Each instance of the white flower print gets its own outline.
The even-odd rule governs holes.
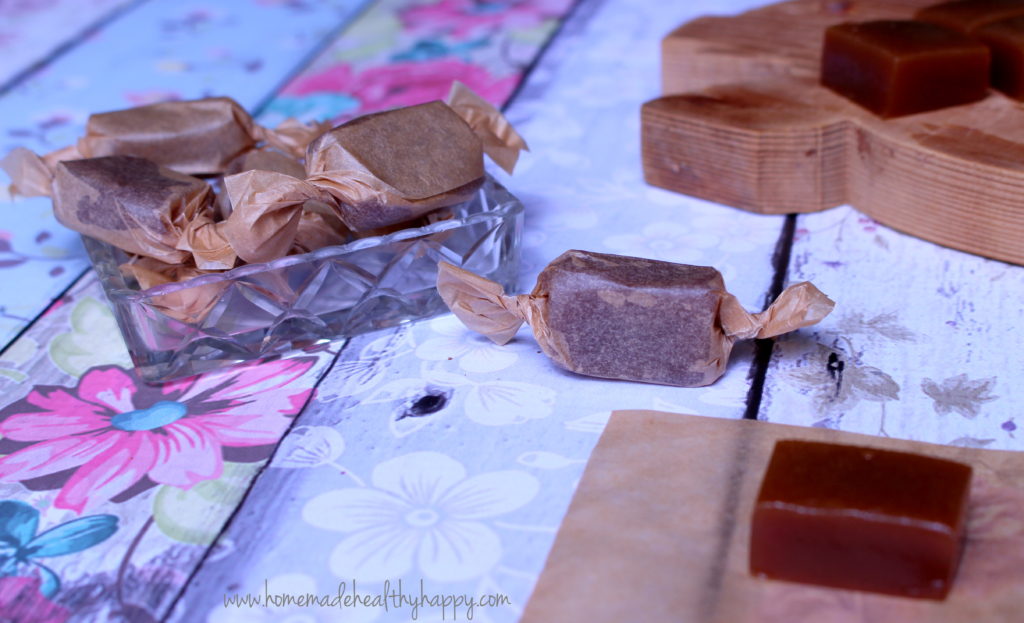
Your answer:
[[[530,420],[547,418],[553,412],[557,393],[553,389],[536,384],[513,381],[491,380],[478,382],[458,374],[449,373],[439,369],[424,368],[422,374],[424,378],[429,378],[433,383],[454,388],[466,388],[461,393],[465,396],[464,405],[466,416],[477,423],[490,426],[499,426],[524,423]]]
[[[431,330],[441,335],[425,340],[416,350],[416,356],[423,360],[438,361],[457,358],[461,369],[471,372],[486,373],[504,369],[514,364],[519,357],[510,347],[496,345],[487,338],[468,329],[452,314],[433,319],[430,323]]]
[[[718,250],[731,254],[749,253],[766,249],[770,252],[780,237],[783,224],[783,218],[773,218],[768,216],[742,219],[725,218],[719,206],[715,206],[714,213],[693,217],[688,222],[693,230],[717,237],[721,241],[715,246]]]
[[[502,556],[501,541],[496,533],[481,520],[518,509],[534,498],[540,488],[537,479],[526,472],[510,470],[488,472],[467,478],[464,465],[444,454],[425,450],[408,454],[378,463],[372,474],[372,487],[338,489],[321,494],[308,502],[301,513],[305,522],[318,528],[346,533],[346,537],[334,547],[329,560],[330,569],[339,578],[355,578],[368,582],[399,578],[417,566],[425,578],[438,581],[459,581],[479,576],[495,565]]]
[[[676,222],[656,222],[647,225],[638,233],[618,234],[606,237],[603,242],[606,247],[620,254],[680,263],[698,263],[704,256],[704,249],[715,247],[721,242],[719,237]]]

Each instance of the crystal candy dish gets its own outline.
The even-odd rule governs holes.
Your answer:
[[[246,360],[261,358],[448,312],[435,288],[438,261],[445,260],[512,288],[517,274],[523,215],[523,205],[502,186],[489,177],[473,199],[451,208],[452,217],[418,228],[412,228],[259,264],[254,264],[143,290],[118,268],[130,259],[123,251],[105,243],[83,236],[84,244],[101,281],[139,375],[149,383],[186,376]],[[207,298],[213,305],[194,322],[179,320],[161,310],[187,297]]]

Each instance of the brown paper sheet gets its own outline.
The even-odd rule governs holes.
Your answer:
[[[595,365],[596,358],[623,357],[610,348],[601,347],[596,355],[571,352],[569,331],[617,333],[622,324],[615,324],[614,331],[603,325],[621,321],[605,320],[597,314],[575,321],[572,327],[555,326],[549,309],[553,306],[549,285],[553,275],[569,266],[586,266],[574,274],[575,284],[588,283],[591,291],[601,292],[608,290],[599,273],[601,262],[614,262],[619,266],[631,262],[637,265],[634,273],[643,274],[645,264],[668,266],[661,262],[571,250],[554,259],[539,275],[537,284],[530,295],[506,295],[500,285],[444,262],[439,265],[437,286],[440,295],[450,309],[467,327],[484,335],[500,345],[509,342],[523,322],[529,323],[540,348],[560,366],[579,373],[629,380],[648,380],[630,377],[625,371],[620,375],[593,373],[588,370],[625,370],[626,366],[609,364],[606,360]],[[639,285],[629,292],[638,302],[637,312],[652,305],[662,306],[659,316],[680,315],[681,321],[669,329],[678,332],[687,331],[693,336],[688,345],[705,356],[694,359],[685,373],[669,372],[669,363],[664,364],[665,371],[656,373],[667,385],[698,386],[712,383],[724,373],[733,344],[737,339],[766,338],[815,324],[831,312],[834,303],[810,283],[804,282],[788,287],[764,313],[748,313],[733,295],[725,291],[720,275],[713,268],[672,265],[680,269],[690,268],[715,275],[714,284],[706,293],[707,301],[718,301],[718,306],[705,314],[700,308],[704,303],[691,297],[692,314],[681,314],[668,303],[664,293],[671,289],[662,284],[649,288]],[[680,360],[694,354],[674,351]],[[683,298],[690,285],[678,285]]]
[[[548,623],[554,621],[677,623],[929,623],[1006,622],[1021,620],[1020,604],[1024,596],[1024,453],[943,446],[820,429],[645,411],[614,412],[590,460],[520,623]],[[750,519],[763,473],[777,439],[805,439],[922,453],[969,463],[974,470],[968,513],[967,543],[953,588],[945,601],[919,600],[760,579],[748,574]]]

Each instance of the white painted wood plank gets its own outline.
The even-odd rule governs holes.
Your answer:
[[[1019,406],[1024,400],[1024,372],[1021,367],[1024,337],[1024,267],[1009,265],[941,247],[891,230],[847,207],[799,217],[789,276],[790,281],[811,280],[837,300],[836,312],[817,327],[778,341],[768,374],[760,418],[773,422],[819,426],[947,444],[961,444],[1006,449],[1024,449],[1024,438],[1016,429],[1024,423]]]
[[[236,550],[203,566],[184,597],[175,620],[207,615],[214,621],[238,620],[223,607],[224,596],[292,592],[301,588],[331,595],[356,580],[362,594],[382,590],[385,580],[418,590],[421,578],[429,595],[502,593],[511,597],[512,605],[475,611],[480,620],[513,621],[528,597],[586,461],[612,409],[649,407],[737,418],[744,413],[752,348],[738,348],[726,376],[710,388],[685,389],[587,378],[559,370],[539,350],[527,328],[509,345],[500,348],[466,330],[450,316],[352,340],[279,452],[274,464],[259,480],[223,539]],[[710,2],[688,4],[641,0],[634,2],[585,2],[535,70],[508,114],[532,147],[519,172],[501,180],[527,204],[521,289],[528,292],[541,268],[566,249],[577,248],[718,266],[731,290],[750,308],[760,308],[772,278],[771,257],[785,217],[753,215],[645,186],[641,178],[639,151],[639,105],[658,94],[658,41],[667,29],[712,7]],[[352,608],[330,615],[326,610],[270,607],[257,612],[271,619],[302,613],[325,620],[332,616],[379,621],[409,621],[409,609]],[[480,505],[470,512],[445,491],[471,492]],[[440,609],[423,608],[419,617],[440,619]]]

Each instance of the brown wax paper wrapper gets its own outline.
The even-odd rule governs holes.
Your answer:
[[[945,623],[1018,621],[1024,584],[1024,453],[943,446],[813,428],[645,411],[615,411],[589,461],[521,622],[582,621],[593,623],[629,621],[711,623]],[[969,463],[974,470],[969,503],[966,547],[951,592],[944,601],[920,600],[761,579],[748,573],[750,522],[759,487],[775,443],[778,439],[802,439],[920,453]]]
[[[188,225],[209,212],[213,194],[208,184],[199,179],[157,165],[145,159],[126,156],[111,156],[62,162],[57,164],[52,187],[55,217],[64,225],[76,231],[116,246],[130,253],[147,256],[170,264],[180,264],[190,257],[190,251],[177,248]],[[205,255],[205,250],[199,250],[199,256]]]
[[[721,274],[715,269],[638,258],[571,250],[558,257],[542,271],[531,295],[507,296],[498,284],[446,263],[440,263],[437,285],[440,296],[465,325],[502,345],[513,337],[523,322],[529,323],[542,350],[557,363],[574,372],[591,376],[683,386],[710,385],[723,374],[733,345],[737,339],[771,337],[819,322],[832,310],[834,303],[807,281],[788,287],[766,311],[751,315],[725,289]]]
[[[337,218],[353,231],[365,232],[416,219],[431,211],[467,201],[484,181],[483,153],[487,153],[510,173],[525,143],[499,111],[457,82],[446,103],[438,101],[362,116],[326,132],[309,145],[306,157],[306,178],[286,180],[279,176],[255,175],[243,184],[224,179],[234,212],[256,212],[267,224],[265,232],[273,231],[273,223],[285,231],[308,200],[331,207]],[[274,234],[275,241],[282,244],[286,234]]]
[[[268,145],[296,159],[302,157],[309,142],[330,126],[324,123],[303,124],[289,118],[274,130],[258,125],[238,103],[224,96],[197,100],[165,102],[128,109],[91,115],[86,125],[86,134],[75,145],[41,156],[23,148],[15,149],[0,165],[10,174],[12,192],[27,196],[50,196],[46,189],[58,162],[95,157],[121,155],[141,157],[178,172],[190,174],[216,174],[224,172],[232,162],[263,145]]]
[[[215,304],[228,284],[223,282],[185,288],[164,294],[155,295],[150,298],[149,304],[163,313],[182,322],[193,323],[201,321]],[[179,264],[168,264],[148,257],[140,257],[120,266],[121,272],[135,279],[142,291],[165,284],[183,281],[210,273],[194,266]]]

